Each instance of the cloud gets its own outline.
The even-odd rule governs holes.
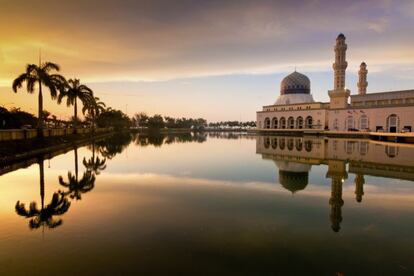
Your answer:
[[[186,1],[108,1],[55,1],[47,0],[38,5],[18,0],[5,4],[0,13],[0,35],[6,38],[9,71],[18,72],[25,63],[36,60],[37,48],[42,47],[45,57],[58,61],[67,73],[91,80],[163,80],[173,78],[263,71],[267,68],[284,68],[295,65],[305,67],[309,64],[317,64],[321,61],[331,59],[334,39],[338,32],[345,32],[352,41],[359,40],[366,43],[366,49],[375,45],[375,33],[387,35],[389,40],[382,44],[384,51],[391,47],[398,37],[394,30],[401,23],[388,19],[390,6],[384,1],[376,2],[344,1],[221,1],[215,0],[202,2]],[[374,33],[366,33],[360,26],[365,26]],[[2,74],[0,78],[12,78],[11,74]],[[27,7],[22,11],[21,5]]]
[[[385,31],[389,24],[389,20],[385,18],[381,18],[375,21],[368,22],[368,29],[369,29],[373,30],[378,33],[382,33]]]

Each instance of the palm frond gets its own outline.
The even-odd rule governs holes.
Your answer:
[[[58,70],[60,70],[60,66],[58,64],[50,62],[46,62],[41,65],[41,70],[42,70],[47,73],[51,71],[52,70],[60,71]]]
[[[22,74],[13,81],[12,88],[15,93],[16,93],[18,89],[22,87],[23,82],[25,82],[30,76],[26,74],[28,73],[24,73]]]

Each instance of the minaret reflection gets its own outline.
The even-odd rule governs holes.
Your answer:
[[[340,228],[340,224],[342,221],[342,207],[344,204],[342,197],[342,185],[344,181],[348,176],[346,170],[346,163],[343,161],[328,161],[328,171],[326,177],[331,179],[331,197],[329,203],[331,206],[331,212],[330,217],[332,230],[339,233]]]
[[[362,197],[364,194],[363,186],[365,183],[364,175],[362,174],[357,174],[355,178],[355,188],[356,200],[357,202],[361,202],[362,201]]]

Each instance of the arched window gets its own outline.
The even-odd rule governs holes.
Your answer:
[[[275,149],[277,148],[277,138],[273,138],[272,141],[272,148]]]
[[[369,124],[367,114],[366,116],[365,114],[361,116],[360,119],[360,128],[361,130],[365,130],[369,128]]]
[[[287,146],[288,150],[291,150],[289,151],[293,150],[294,146],[294,142],[293,138],[289,138],[287,142]]]
[[[294,118],[293,117],[289,117],[288,120],[288,127],[289,129],[293,129],[294,127]]]
[[[286,127],[286,120],[283,116],[281,119],[280,117],[280,127],[281,129],[285,129]]]
[[[272,128],[277,129],[278,127],[278,120],[275,116],[272,120]]]
[[[266,129],[270,129],[270,123],[271,123],[269,118],[265,118],[264,125],[264,126]]]
[[[399,131],[399,119],[397,115],[393,114],[389,116],[388,116],[386,124],[387,126],[387,130],[388,132],[392,132],[394,133]]]
[[[311,152],[312,150],[312,148],[313,144],[311,140],[306,140],[304,143],[305,150],[308,152]]]
[[[301,151],[303,146],[302,140],[303,139],[300,138],[296,139],[295,144],[295,146],[297,151]]]
[[[286,149],[285,148],[285,138],[281,138],[279,142],[279,148],[282,150]]]
[[[345,130],[351,131],[349,130],[355,129],[354,122],[354,118],[352,116],[348,116],[346,119],[345,124]]]
[[[303,127],[303,117],[299,116],[296,120],[296,128],[298,129],[302,129]]]
[[[312,128],[313,122],[313,118],[311,116],[307,116],[309,117],[306,117],[305,122],[305,128]]]
[[[266,149],[269,148],[270,144],[270,138],[269,137],[265,137],[264,142],[264,146]]]

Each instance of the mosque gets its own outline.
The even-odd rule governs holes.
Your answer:
[[[280,86],[280,95],[274,104],[265,106],[262,110],[257,112],[257,129],[267,131],[280,129],[301,130],[341,131],[391,132],[412,132],[414,125],[414,90],[392,91],[367,94],[367,66],[365,62],[361,63],[359,71],[358,94],[352,94],[345,86],[346,70],[347,66],[346,55],[347,46],[344,34],[339,34],[334,48],[335,54],[335,60],[333,64],[334,76],[334,85],[333,90],[327,91],[331,102],[315,102],[311,93],[311,86],[309,78],[305,75],[295,71],[283,79]]]

